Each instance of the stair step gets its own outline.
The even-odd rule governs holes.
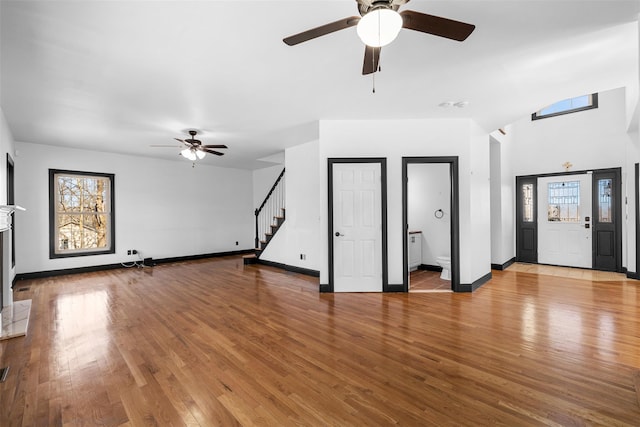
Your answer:
[[[249,254],[251,255],[247,255],[243,256],[243,263],[244,265],[248,265],[257,263],[258,257],[254,254]]]

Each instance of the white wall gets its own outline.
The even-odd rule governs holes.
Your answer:
[[[523,175],[561,172],[565,170],[562,165],[566,160],[573,164],[572,171],[624,166],[630,140],[626,130],[625,92],[623,88],[599,93],[599,108],[576,113],[533,121],[527,116],[513,124],[514,138],[514,148],[508,161],[513,165],[514,175]]]
[[[260,258],[265,260],[318,271],[320,267],[320,206],[319,194],[320,188],[318,165],[319,147],[318,140],[289,148],[285,150],[285,164],[286,168],[285,179],[286,220],[283,225],[272,239]],[[299,259],[302,253],[305,259]]]
[[[469,186],[466,195],[461,187],[460,196],[461,201],[460,230],[461,236],[470,236],[468,241],[461,237],[461,254],[464,250],[469,270],[467,277],[472,279],[468,281],[461,281],[461,283],[470,283],[491,273],[491,231],[490,186],[490,141],[489,136],[475,121],[470,121],[470,149],[468,157],[469,161]],[[463,208],[463,201],[469,201],[468,211]],[[465,277],[463,267],[461,263],[461,277]],[[466,229],[466,221],[470,223]],[[463,216],[464,211],[469,213]]]
[[[496,131],[490,136],[491,200],[491,240],[492,244],[491,255],[492,264],[503,264],[515,257],[515,180],[512,168],[513,164],[509,161],[502,161],[502,159],[510,159],[514,144],[512,138],[513,133],[510,126],[505,126],[506,136]]]
[[[252,171],[221,168],[200,164],[192,168],[191,162],[171,161],[16,142],[15,172],[16,176],[16,202],[29,210],[21,215],[16,227],[17,237],[16,245],[17,273],[23,273],[119,263],[131,259],[126,256],[126,249],[137,249],[143,257],[166,258],[222,252],[253,248],[254,220],[252,201]],[[49,259],[49,215],[48,172],[49,168],[83,171],[115,173],[116,254],[111,254],[57,259]]]
[[[473,121],[466,119],[425,119],[423,120],[352,121],[324,120],[320,121],[320,150],[319,163],[321,190],[320,196],[321,230],[327,230],[327,159],[342,157],[387,157],[388,268],[390,284],[401,284],[404,270],[402,244],[404,231],[402,225],[401,165],[403,156],[459,156],[460,222],[460,284],[470,284],[490,272],[489,145],[489,138]],[[321,232],[320,284],[328,284],[328,242],[326,233]]]
[[[437,266],[436,256],[451,256],[451,227],[450,197],[451,191],[450,164],[408,164],[407,171],[408,176],[407,191],[407,205],[408,226],[410,231],[421,231],[422,245],[422,264]],[[441,208],[443,212],[442,218],[437,219],[434,213]]]
[[[15,160],[14,149],[14,140],[5,118],[4,114],[0,108],[0,204],[7,204],[7,182],[6,159],[9,153]],[[1,306],[6,306],[12,303],[12,296],[11,285],[15,276],[15,268],[11,267],[11,251],[10,238],[4,238],[3,257],[2,261],[4,268],[2,269],[3,279],[3,301],[0,301]],[[15,215],[21,215],[21,213]]]
[[[503,158],[502,165],[510,164],[512,168],[512,176],[564,172],[563,163],[567,161],[573,164],[572,171],[622,167],[622,176],[623,200],[627,197],[630,202],[634,200],[633,189],[634,173],[630,159],[637,159],[637,147],[627,130],[625,90],[621,88],[599,93],[599,108],[535,121],[526,117],[513,124],[513,148],[508,156]],[[630,228],[629,223],[634,217],[623,218],[623,266],[632,265],[628,256],[628,248],[635,247],[635,237],[629,234]],[[514,211],[514,204],[510,208]]]

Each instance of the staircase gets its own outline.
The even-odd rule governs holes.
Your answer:
[[[259,262],[260,256],[266,248],[285,220],[285,181],[284,179],[285,169],[283,169],[270,190],[260,207],[255,210],[255,245],[254,254],[243,256],[244,264],[251,264]]]

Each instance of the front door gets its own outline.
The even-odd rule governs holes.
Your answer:
[[[547,264],[587,268],[592,268],[592,174],[581,174],[546,177],[538,177],[538,263]]]
[[[333,197],[333,252],[334,292],[383,292],[382,270],[382,238],[381,163],[334,163],[332,175]]]

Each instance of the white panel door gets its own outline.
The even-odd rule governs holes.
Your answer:
[[[382,233],[381,210],[381,165],[377,163],[333,163],[333,208],[334,292],[382,292]]]
[[[581,174],[538,178],[538,263],[545,264],[587,268],[592,268],[592,174]]]

